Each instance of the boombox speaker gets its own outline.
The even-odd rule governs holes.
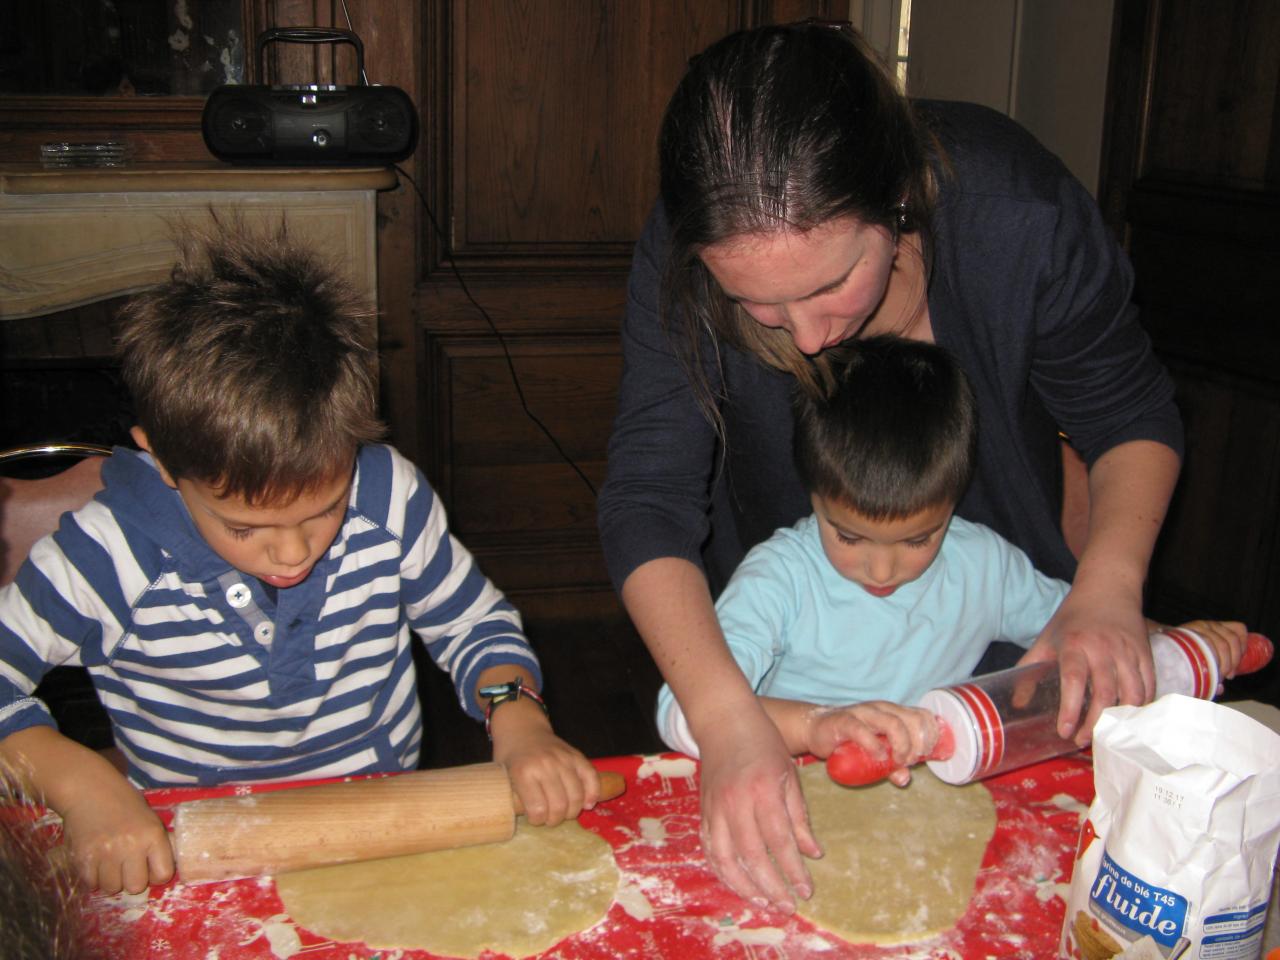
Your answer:
[[[410,98],[399,88],[363,84],[358,86],[310,85],[221,85],[209,95],[202,116],[202,132],[209,151],[219,159],[240,164],[303,166],[386,164],[406,159],[416,146],[418,131],[416,111]],[[304,43],[349,42],[356,48],[359,76],[364,81],[363,45],[351,31],[311,27],[295,27],[264,30],[258,40],[259,74],[265,76],[265,49],[273,41]]]

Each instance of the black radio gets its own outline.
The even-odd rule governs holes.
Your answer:
[[[302,85],[222,85],[209,95],[201,117],[204,142],[215,157],[234,163],[270,165],[352,165],[392,163],[407,158],[416,146],[418,131],[416,109],[405,92],[396,87],[367,85],[351,86],[310,84]],[[258,63],[265,71],[265,46],[274,41],[309,43],[349,42],[355,47],[360,79],[365,78],[362,42],[353,32],[327,28],[297,27],[268,29],[258,39]]]

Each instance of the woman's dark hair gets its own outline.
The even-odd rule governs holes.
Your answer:
[[[808,491],[839,503],[872,520],[899,520],[938,505],[958,503],[970,480],[976,455],[977,429],[976,403],[966,376],[947,350],[933,344],[884,335],[848,343],[832,350],[833,387],[825,399],[797,390],[793,442],[797,472]]]
[[[751,319],[725,296],[698,257],[703,248],[737,237],[786,229],[803,232],[845,215],[890,231],[920,231],[928,263],[927,227],[936,191],[926,144],[932,142],[875,54],[852,28],[810,22],[740,31],[718,41],[696,58],[668,104],[660,134],[661,197],[672,235],[671,255],[663,285],[663,313],[667,319],[679,317],[684,326],[673,335],[704,409],[717,420],[702,364],[700,334],[709,332],[796,376],[803,389],[820,390],[826,379],[827,357],[805,358],[784,330],[767,328]]]

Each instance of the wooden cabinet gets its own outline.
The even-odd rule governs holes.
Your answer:
[[[176,239],[183,223],[202,228],[213,215],[241,218],[251,229],[270,229],[285,220],[296,238],[313,245],[338,263],[375,311],[377,302],[375,238],[376,191],[396,185],[394,175],[384,168],[304,169],[246,169],[208,162],[187,164],[137,164],[114,169],[42,169],[34,164],[0,165],[0,322],[43,314],[141,290],[167,278],[177,254]]]
[[[1253,628],[1280,638],[1280,333],[1276,305],[1280,300],[1280,145],[1280,6],[1236,0],[1208,5],[1188,0],[1117,0],[1102,203],[1114,227],[1128,240],[1146,329],[1174,377],[1187,430],[1187,453],[1183,474],[1157,552],[1149,584],[1151,609],[1159,617],[1213,616],[1246,620]],[[1280,663],[1261,674],[1234,682],[1230,691],[1280,704]]]

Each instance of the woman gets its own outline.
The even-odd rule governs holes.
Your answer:
[[[1060,732],[1084,741],[1104,706],[1148,701],[1154,688],[1141,604],[1146,568],[1179,470],[1182,436],[1170,379],[1155,360],[1130,300],[1132,272],[1086,191],[1028,134],[1005,117],[969,104],[908,104],[851,30],[810,23],[740,32],[719,41],[694,61],[668,106],[661,133],[661,198],[635,251],[623,337],[625,365],[600,514],[602,540],[622,600],[684,711],[702,755],[703,848],[720,877],[743,897],[788,911],[811,891],[802,856],[820,856],[786,750],[727,651],[711,600],[747,548],[810,511],[790,457],[792,389],[822,390],[829,348],[848,338],[887,333],[938,343],[954,353],[974,385],[979,405],[980,465],[957,513],[992,527],[1026,551],[1043,572],[1074,581],[1071,592],[1024,660],[1058,659],[1064,684]],[[1077,566],[1057,524],[1061,496],[1060,430],[1089,463],[1090,529]]]

